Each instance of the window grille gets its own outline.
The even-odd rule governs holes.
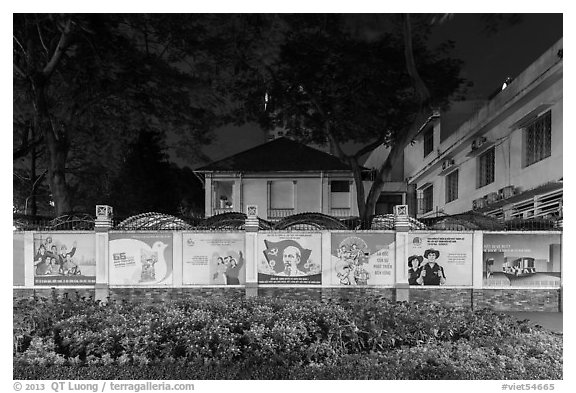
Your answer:
[[[495,151],[493,147],[478,157],[478,175],[477,188],[480,188],[494,182],[495,174]]]
[[[446,176],[446,203],[456,200],[458,197],[458,170],[452,172]]]
[[[433,210],[433,186],[429,186],[423,190],[422,207],[422,209],[424,213],[429,212]]]
[[[433,135],[434,137],[433,130],[434,132],[433,127],[429,127],[424,133],[424,157],[425,157],[433,151],[434,145],[434,140]]]
[[[551,112],[548,111],[526,127],[525,134],[526,141],[525,150],[525,165],[528,166],[540,161],[550,156],[551,154]]]

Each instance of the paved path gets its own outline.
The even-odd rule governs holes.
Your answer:
[[[504,312],[507,314],[511,315],[519,320],[529,319],[530,321],[554,332],[563,333],[563,313],[557,312]]]

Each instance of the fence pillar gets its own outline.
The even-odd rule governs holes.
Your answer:
[[[396,247],[395,252],[395,300],[399,302],[405,301],[408,302],[410,298],[410,289],[406,272],[407,251],[408,233],[410,228],[410,224],[407,205],[396,205],[394,208],[394,221],[396,233],[395,240]]]
[[[246,257],[246,281],[245,283],[246,297],[255,297],[258,293],[258,282],[257,259],[257,240],[259,227],[258,220],[258,209],[257,205],[247,205],[246,208],[247,214],[247,218],[245,222],[245,231],[246,239],[245,243]]]
[[[102,302],[106,302],[109,296],[108,275],[108,232],[112,227],[113,210],[111,206],[103,205],[97,205],[96,208],[95,233],[95,246],[96,268],[95,300],[99,300]]]

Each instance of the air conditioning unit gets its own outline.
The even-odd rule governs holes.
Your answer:
[[[493,192],[488,194],[484,197],[486,200],[487,204],[491,204],[497,202],[500,198],[499,199],[499,195],[497,192]]]
[[[485,137],[480,137],[476,138],[472,141],[471,150],[474,151],[480,148],[483,144],[487,142],[487,138]]]
[[[442,171],[446,170],[453,166],[454,166],[455,163],[453,159],[449,159],[444,161],[443,160],[442,167]]]
[[[506,199],[516,194],[516,188],[513,186],[506,186],[508,187],[501,188],[498,192],[499,196],[500,194],[500,199]]]
[[[479,198],[472,201],[473,210],[475,210],[483,208],[486,206],[486,200],[483,198]]]

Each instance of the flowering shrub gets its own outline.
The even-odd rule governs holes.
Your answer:
[[[365,379],[562,379],[562,337],[532,325],[527,321],[518,322],[509,316],[488,311],[457,310],[439,306],[389,302],[380,298],[368,296],[361,300],[342,303],[261,298],[243,299],[197,297],[158,304],[111,302],[105,305],[88,299],[38,299],[16,301],[14,305],[14,330],[19,339],[14,351],[14,379],[54,379],[58,375],[68,379]]]

